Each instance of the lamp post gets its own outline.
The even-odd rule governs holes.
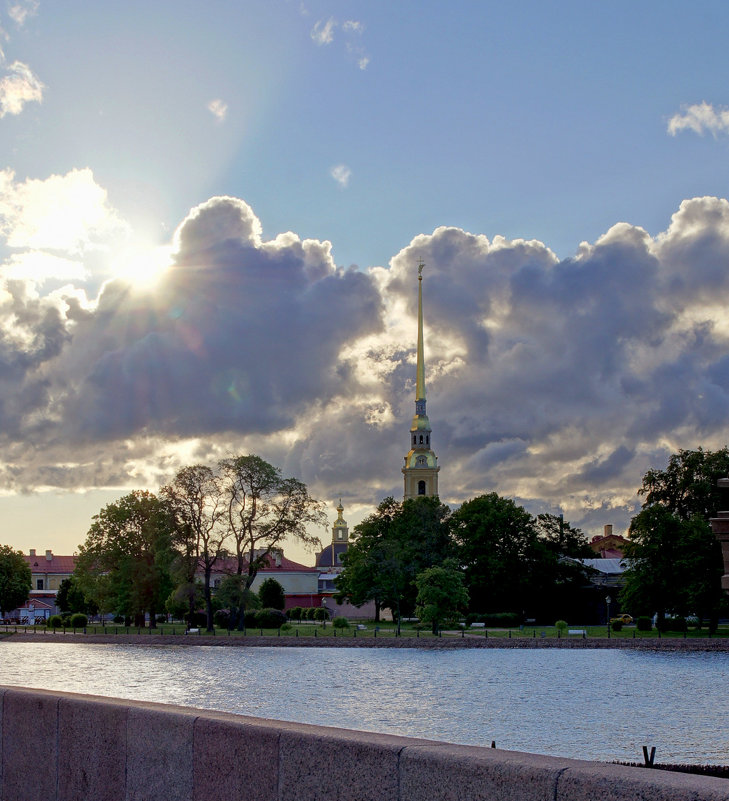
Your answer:
[[[610,610],[611,596],[607,595],[605,599],[607,610],[607,635],[609,639],[611,635]]]

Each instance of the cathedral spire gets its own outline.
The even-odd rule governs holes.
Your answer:
[[[418,328],[417,351],[416,401],[423,400],[423,413],[425,413],[425,371],[424,356],[423,333],[423,317],[422,294],[422,272],[425,264],[421,260],[418,267]]]
[[[426,412],[425,371],[423,326],[422,275],[424,264],[421,260],[418,266],[418,326],[415,411],[410,430],[410,442],[411,448],[405,459],[405,465],[402,469],[404,476],[404,500],[418,496],[438,496],[438,471],[437,458],[431,448],[431,428]]]

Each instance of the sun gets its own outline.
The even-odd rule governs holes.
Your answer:
[[[142,289],[149,289],[157,283],[171,265],[173,248],[169,245],[159,246],[138,246],[125,248],[112,262],[112,273],[114,277],[127,282],[134,287]]]

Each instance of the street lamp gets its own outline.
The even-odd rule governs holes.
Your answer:
[[[607,635],[609,639],[611,635],[610,610],[611,596],[607,595],[605,599],[606,604],[607,608]]]

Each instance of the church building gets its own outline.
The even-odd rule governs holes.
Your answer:
[[[410,449],[405,458],[405,463],[402,472],[404,476],[404,500],[422,496],[431,497],[438,496],[438,476],[439,468],[437,458],[432,448],[431,437],[432,433],[426,410],[425,371],[423,335],[422,272],[424,266],[421,261],[418,268],[418,326],[415,412],[410,429]]]

